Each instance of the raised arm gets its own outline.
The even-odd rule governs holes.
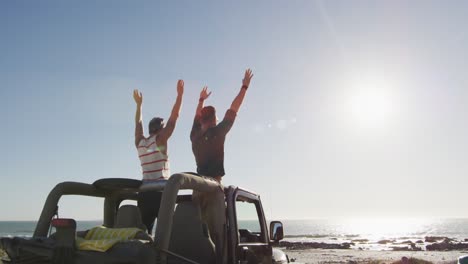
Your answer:
[[[200,94],[198,104],[196,110],[195,116],[190,134],[190,139],[193,140],[194,138],[198,133],[201,129],[201,112],[204,106],[204,102],[211,94],[211,92],[208,92],[208,87],[204,86],[201,91]]]
[[[242,86],[238,94],[233,101],[230,108],[233,111],[237,113],[242,103],[246,93],[247,89],[249,88],[250,82],[253,76],[252,71],[251,69],[247,69],[245,72],[244,78],[242,82]]]
[[[202,91],[201,90],[199,100],[196,111],[196,116],[201,116],[201,111],[204,106],[204,102],[211,94],[211,92],[208,92],[208,88],[207,86],[203,86]]]
[[[182,103],[182,99],[184,91],[184,81],[182,80],[178,80],[177,87],[177,97],[171,112],[171,114],[167,123],[165,127],[163,128],[158,137],[163,140],[168,140],[172,134],[175,128],[176,123],[179,116],[180,111]]]
[[[137,147],[142,138],[144,138],[143,130],[142,117],[141,111],[143,98],[142,93],[135,89],[133,92],[133,97],[135,101],[136,105],[135,124],[135,144]]]

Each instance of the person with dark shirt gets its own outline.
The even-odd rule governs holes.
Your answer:
[[[193,198],[200,206],[203,220],[207,223],[210,234],[216,247],[217,263],[224,263],[223,257],[225,246],[224,236],[225,214],[225,207],[224,188],[221,184],[222,177],[225,175],[224,164],[224,144],[227,134],[231,128],[248,89],[253,75],[251,69],[246,69],[241,88],[221,122],[217,124],[216,109],[212,106],[204,106],[204,102],[211,94],[206,86],[201,91],[194,121],[190,136],[192,144],[192,149],[197,165],[197,173],[206,179],[218,182],[220,188],[218,192],[202,192],[194,191]]]

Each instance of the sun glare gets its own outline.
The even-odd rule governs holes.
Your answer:
[[[347,111],[349,111],[354,121],[366,126],[378,126],[385,123],[393,114],[393,99],[391,93],[391,86],[387,80],[374,78],[370,78],[366,79],[361,79],[353,81],[352,84],[349,99],[349,106]]]
[[[368,237],[374,239],[379,239],[383,237],[397,237],[406,236],[420,232],[430,221],[429,219],[405,218],[358,218],[356,219],[347,219],[347,224],[343,227],[345,231],[351,234],[364,234]]]
[[[353,115],[357,120],[361,122],[372,123],[380,122],[386,119],[391,113],[391,103],[388,96],[381,91],[366,90],[368,91],[361,91],[354,96],[351,100],[351,110]]]

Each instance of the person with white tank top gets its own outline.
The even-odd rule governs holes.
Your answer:
[[[143,96],[136,88],[133,92],[133,97],[137,106],[135,120],[135,143],[142,170],[142,185],[150,184],[160,181],[167,180],[170,176],[170,169],[168,151],[168,141],[174,130],[180,111],[182,103],[182,98],[184,90],[184,80],[179,80],[177,84],[177,97],[166,126],[163,118],[157,117],[153,118],[149,123],[149,137],[144,136],[142,116],[141,112],[142,108]],[[147,228],[148,233],[152,234],[153,226],[159,210],[161,197],[161,192],[153,191],[147,191],[138,193],[138,206],[141,212],[143,222]]]

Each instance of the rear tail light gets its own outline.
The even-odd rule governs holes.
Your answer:
[[[65,227],[76,228],[76,222],[74,219],[60,218],[55,218],[57,219],[53,219],[51,223],[53,227],[57,228],[58,227]]]

